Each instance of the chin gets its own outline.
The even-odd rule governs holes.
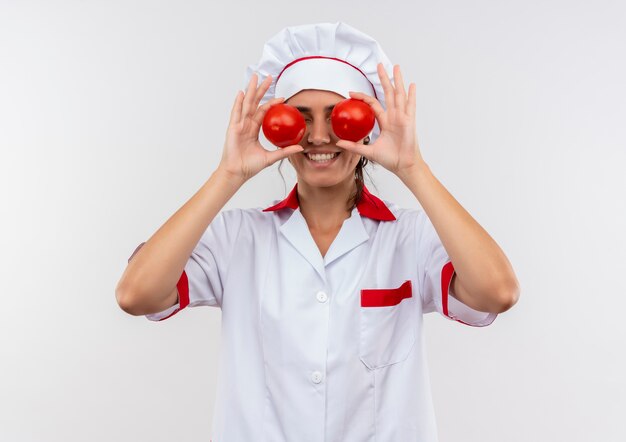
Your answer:
[[[298,179],[299,182],[306,182],[309,186],[316,187],[331,187],[339,185],[345,182],[349,177],[345,176],[344,177],[336,176],[331,176],[325,177],[318,176],[314,177],[306,177]]]

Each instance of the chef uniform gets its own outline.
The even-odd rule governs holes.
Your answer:
[[[449,319],[473,326],[491,325],[497,314],[476,311],[453,297],[448,289],[455,270],[430,220],[422,209],[407,209],[371,194],[367,187],[323,258],[313,239],[298,204],[297,182],[287,197],[262,207],[223,210],[214,218],[193,251],[178,282],[179,303],[164,311],[146,315],[152,321],[163,321],[187,307],[212,306],[222,309],[221,351],[218,386],[211,442],[429,442],[438,441],[425,352],[422,315],[436,311]],[[260,64],[246,71],[246,84],[252,72],[273,76],[274,81],[263,101],[275,95],[288,98],[304,88],[332,90],[346,97],[349,90],[366,92],[385,103],[375,66],[381,60],[389,71],[393,67],[374,39],[341,22],[288,27],[267,42]],[[379,134],[376,126],[371,136],[374,140]]]

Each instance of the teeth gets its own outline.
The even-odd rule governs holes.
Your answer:
[[[314,161],[327,161],[333,158],[339,154],[337,153],[333,153],[335,154],[307,154],[308,158]]]

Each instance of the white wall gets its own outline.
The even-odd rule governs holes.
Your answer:
[[[208,441],[219,353],[220,311],[209,308],[190,309],[160,324],[126,314],[115,304],[114,289],[131,252],[169,218],[200,186],[219,163],[229,112],[247,65],[258,61],[264,41],[287,25],[341,20],[377,38],[394,63],[401,64],[406,82],[417,82],[417,130],[423,156],[444,185],[502,247],[513,264],[523,289],[519,303],[486,328],[476,329],[430,314],[426,326],[430,367],[441,442],[626,441],[623,417],[626,401],[624,326],[626,243],[626,178],[626,81],[624,4],[618,1],[544,0],[413,2],[352,1],[348,2],[66,1],[0,1],[0,265],[4,290],[0,328],[0,441]],[[226,207],[254,207],[284,196],[283,184],[275,164],[245,185]],[[401,205],[414,208],[419,203],[393,174],[376,168],[370,190]],[[288,191],[296,176],[285,161]]]

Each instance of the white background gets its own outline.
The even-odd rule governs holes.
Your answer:
[[[219,356],[220,310],[209,308],[189,309],[159,324],[124,313],[115,302],[114,289],[134,248],[154,233],[206,181],[219,162],[230,109],[247,65],[258,62],[264,41],[288,25],[343,21],[376,38],[393,62],[401,65],[406,83],[417,84],[417,132],[423,156],[442,183],[502,247],[515,268],[523,290],[519,303],[486,328],[472,328],[430,313],[425,326],[440,442],[626,441],[625,287],[623,272],[626,261],[626,178],[626,56],[625,7],[622,1],[395,1],[306,2],[282,1],[2,1],[0,11],[0,245],[3,294],[0,327],[0,441],[208,441]],[[225,207],[260,207],[286,195],[276,163],[249,181]],[[377,165],[366,184],[374,194],[409,208],[420,204],[395,176]],[[284,161],[287,192],[295,182],[294,170]]]

